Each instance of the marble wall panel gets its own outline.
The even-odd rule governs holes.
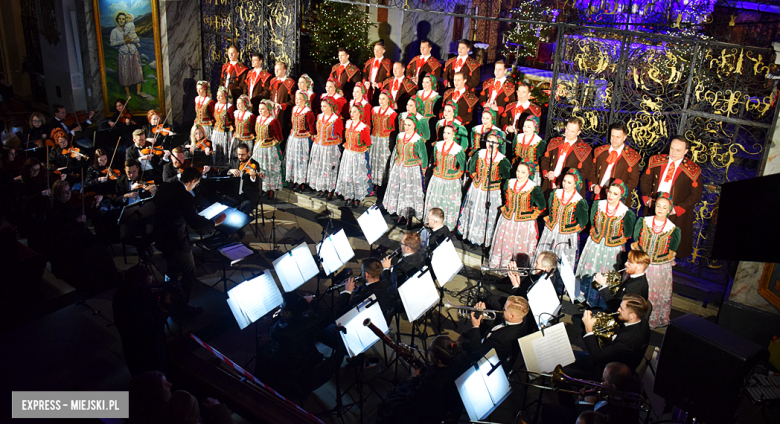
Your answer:
[[[166,109],[171,109],[170,120],[175,124],[190,122],[194,119],[195,82],[202,78],[201,73],[202,61],[201,57],[200,0],[160,0],[161,38],[162,52],[164,64],[163,73],[165,88]]]

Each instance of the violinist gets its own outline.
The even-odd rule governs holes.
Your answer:
[[[70,140],[65,131],[59,128],[55,128],[50,135],[55,144],[53,148],[49,151],[49,166],[63,174],[72,174],[84,167],[85,161],[88,157],[84,155],[78,147],[71,146]],[[75,181],[75,177],[70,178]]]
[[[24,162],[20,176],[14,179],[14,183],[9,189],[11,196],[15,200],[5,206],[4,213],[9,222],[19,227],[20,232],[29,236],[28,230],[35,228],[35,223],[42,219],[43,214],[47,207],[50,191],[47,187],[47,180],[45,174],[45,165],[36,158],[29,158]],[[57,180],[51,179],[52,184]]]
[[[43,147],[44,141],[47,137],[48,130],[45,125],[46,124],[46,120],[42,113],[38,112],[33,112],[29,119],[29,128],[23,132],[22,137],[23,149],[28,149],[34,147]]]
[[[259,171],[259,163],[249,156],[249,147],[244,143],[240,143],[236,150],[236,157],[230,163],[230,168],[223,174],[241,178],[239,187],[238,198],[233,199],[238,209],[244,213],[249,214],[256,206],[259,202],[260,194],[260,179],[264,177]]]
[[[190,167],[185,158],[185,148],[178,146],[171,150],[170,161],[163,166],[162,178],[163,182],[172,182],[180,179],[181,175],[185,168]],[[203,167],[202,174],[204,177],[210,171],[210,167],[207,165]]]
[[[109,168],[109,161],[107,153],[102,149],[96,149],[93,163],[85,170],[85,189],[89,189],[89,191],[94,191],[99,194],[105,194],[115,192],[115,186],[116,181],[121,174],[119,170]]]
[[[57,129],[61,129],[69,135],[74,136],[76,132],[81,132],[83,131],[82,127],[78,121],[78,118],[73,124],[69,125],[65,123],[67,115],[65,107],[59,104],[55,104],[53,107],[54,115],[54,119],[49,123],[48,132],[51,138],[51,132]],[[92,124],[91,119],[96,112],[92,111],[89,113],[85,123],[88,126]]]
[[[146,139],[145,134],[143,129],[138,129],[133,132],[133,145],[129,146],[126,151],[126,158],[136,160],[139,164],[145,180],[157,180],[159,174],[155,168],[160,164],[162,152],[162,148],[158,147],[153,149]]]
[[[141,199],[152,197],[156,194],[157,188],[152,181],[145,181],[141,179],[141,170],[138,161],[131,159],[127,159],[125,163],[125,173],[118,178],[116,185],[116,198],[111,202],[115,206],[124,206],[135,202]]]
[[[115,106],[116,111],[113,116],[109,119],[108,124],[111,128],[120,128],[124,126],[130,127],[136,124],[133,120],[129,110],[126,109],[127,99],[116,99]]]
[[[161,147],[165,150],[170,150],[171,136],[175,136],[176,134],[171,128],[163,127],[163,119],[158,110],[149,110],[147,116],[148,124],[144,125],[143,129],[145,133],[146,141],[151,143],[156,147]]]
[[[115,283],[117,275],[112,256],[86,226],[86,217],[81,207],[76,208],[71,205],[71,187],[67,181],[56,181],[52,187],[51,205],[47,212],[43,227],[46,233],[47,248],[45,252],[51,263],[54,274],[78,289],[90,289]],[[94,199],[98,202],[102,201],[102,196],[98,196]]]
[[[203,126],[195,123],[192,127],[190,134],[190,143],[185,147],[189,148],[193,162],[212,163],[213,159],[212,143],[207,137],[207,133]]]

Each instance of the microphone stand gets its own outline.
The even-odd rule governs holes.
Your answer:
[[[488,163],[486,181],[485,218],[485,226],[483,240],[483,245],[481,257],[481,263],[485,264],[485,259],[487,248],[484,244],[487,244],[488,230],[488,225],[490,221],[490,189],[493,160],[496,152],[489,152],[487,148],[489,143],[486,136],[483,131],[481,138],[480,144],[485,143],[486,148],[486,163]],[[479,301],[484,301],[489,296],[493,294],[485,287],[483,282],[485,274],[484,271],[481,271],[481,276],[476,286],[465,289],[457,293],[457,297],[466,296],[472,297]],[[488,153],[491,153],[489,162],[487,157]],[[479,162],[479,151],[476,157]]]
[[[317,262],[321,262],[320,255],[323,243],[329,234],[329,232],[332,228],[332,219],[331,212],[326,203],[326,213],[328,217],[328,221],[322,230],[321,237],[321,241],[317,249]],[[316,298],[320,298],[320,272],[317,276],[317,281]],[[324,267],[323,270],[324,273]]]

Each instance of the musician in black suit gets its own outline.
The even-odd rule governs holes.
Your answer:
[[[427,219],[428,228],[424,229],[421,234],[421,238],[425,239],[424,243],[430,254],[443,242],[449,237],[451,236],[451,231],[444,223],[444,211],[440,208],[433,208],[428,212]]]
[[[650,329],[645,318],[649,308],[646,300],[637,294],[629,293],[623,296],[623,300],[618,310],[617,320],[620,324],[615,330],[613,339],[602,347],[593,331],[596,321],[591,311],[585,311],[582,320],[585,329],[585,333],[582,338],[588,353],[575,352],[577,359],[574,365],[567,368],[566,374],[576,378],[594,379],[601,375],[606,364],[613,362],[620,362],[625,364],[632,370],[638,366],[645,352],[644,351],[650,340]]]
[[[601,287],[598,292],[601,297],[607,304],[607,312],[617,312],[625,294],[631,293],[639,295],[643,298],[647,300],[649,287],[645,272],[650,263],[650,257],[646,252],[639,250],[631,250],[628,254],[628,260],[625,264],[627,277],[621,284],[615,294],[607,287],[606,275],[598,273],[593,278]]]
[[[483,355],[495,348],[498,356],[505,368],[511,368],[512,364],[508,359],[517,357],[520,351],[518,339],[530,333],[529,326],[525,319],[530,309],[528,302],[525,298],[518,296],[510,296],[504,305],[502,317],[497,317],[492,326],[482,326],[483,314],[478,317],[472,312],[471,317],[472,328],[468,330],[467,335],[473,350],[479,355]],[[485,309],[485,303],[479,302],[475,307],[479,309]]]
[[[156,246],[163,254],[167,264],[166,274],[173,282],[177,281],[178,273],[182,272],[181,285],[188,300],[195,277],[196,267],[190,244],[188,225],[196,231],[207,232],[211,231],[225,220],[225,214],[221,214],[213,221],[206,219],[198,214],[195,199],[191,193],[201,180],[201,172],[194,168],[188,168],[183,171],[179,182],[162,183],[154,200],[156,209],[153,234],[155,238]]]
[[[557,271],[557,265],[558,257],[553,251],[543,251],[536,259],[533,270],[526,276],[522,276],[518,273],[508,272],[506,277],[498,281],[497,284],[510,283],[512,287],[509,292],[509,296],[519,296],[527,299],[527,291],[542,278],[551,275],[554,281],[560,277]],[[506,296],[496,295],[490,295],[485,302],[488,309],[497,310],[503,309],[507,298]],[[508,270],[517,269],[517,265],[515,261],[510,261],[507,266]],[[535,323],[529,324],[532,329],[535,329]]]
[[[336,308],[336,316],[341,316],[374,294],[379,302],[383,313],[387,313],[392,308],[395,297],[395,292],[391,292],[392,288],[392,283],[387,279],[383,279],[383,269],[380,260],[373,258],[367,258],[363,260],[361,267],[361,274],[364,284],[356,288],[355,277],[350,277],[347,282],[344,291],[340,294]]]
[[[389,258],[385,258],[382,262],[383,269],[382,278],[395,283],[399,287],[407,280],[425,266],[425,253],[421,248],[421,240],[420,236],[417,232],[407,231],[401,241],[401,251],[402,257],[396,265],[391,267],[391,263]]]
[[[133,159],[127,159],[125,163],[125,172],[117,178],[115,195],[117,196],[111,201],[114,206],[122,206],[130,204],[140,199],[152,197],[157,192],[157,187],[153,185],[146,187],[141,179],[141,173],[139,163]]]
[[[241,177],[238,195],[236,198],[232,199],[235,203],[235,207],[244,213],[249,215],[260,201],[260,179],[264,177],[259,171],[260,168],[258,163],[250,157],[249,146],[245,143],[240,143],[236,149],[236,156],[230,161],[228,170],[223,171],[223,176]]]
[[[62,129],[70,136],[75,136],[75,133],[83,131],[81,125],[77,122],[69,126],[63,121],[66,119],[67,113],[65,107],[59,104],[53,104],[53,114],[54,118],[48,124],[48,129],[47,134],[50,134],[54,129],[58,128]],[[96,113],[92,110],[84,123],[88,126],[92,124],[90,120],[94,115]]]

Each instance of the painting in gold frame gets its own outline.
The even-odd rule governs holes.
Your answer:
[[[759,281],[758,293],[775,307],[780,309],[780,267],[776,267],[774,263],[766,263]]]
[[[98,48],[105,110],[108,116],[115,111],[116,100],[131,98],[126,109],[135,115],[145,115],[148,110],[155,109],[165,114],[158,7],[157,0],[93,0],[95,12]]]

